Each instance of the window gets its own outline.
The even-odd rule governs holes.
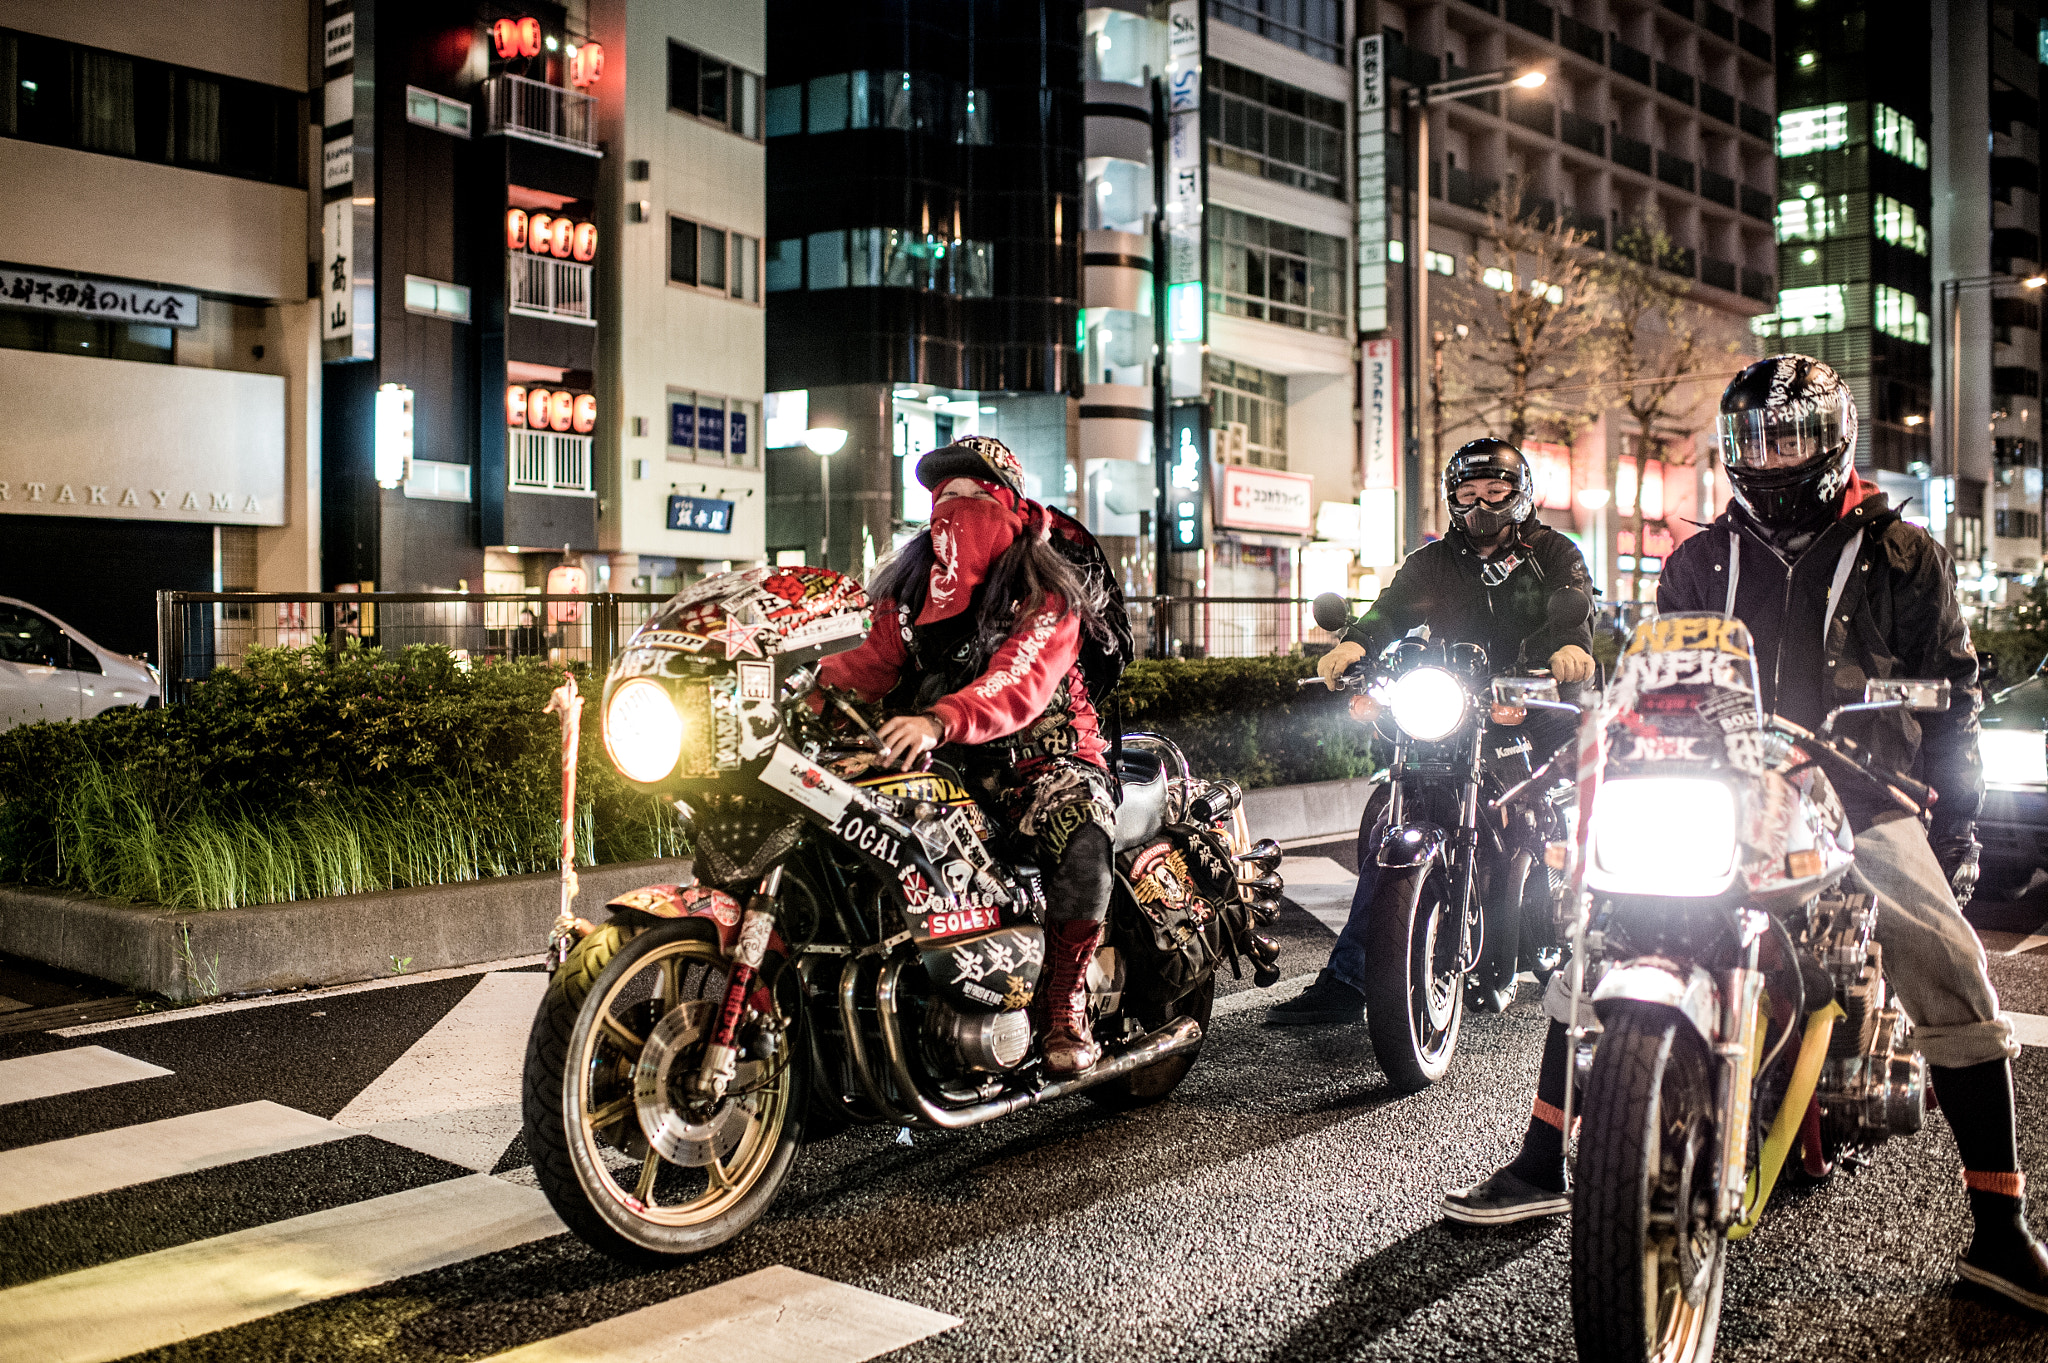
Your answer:
[[[1774,333],[1785,336],[1839,332],[1845,325],[1846,311],[1843,285],[1833,284],[1780,290],[1779,311],[1772,328]]]
[[[1202,111],[1210,162],[1342,200],[1343,196],[1345,104],[1223,62],[1205,62],[1205,78],[1209,94]]]
[[[734,232],[731,236],[732,262],[730,292],[732,297],[751,302],[760,302],[758,259],[759,239]]]
[[[1345,239],[1213,205],[1208,215],[1208,287],[1211,310],[1334,335],[1346,335]]]
[[[65,353],[168,364],[174,362],[174,330],[169,327],[114,322],[95,318],[0,308],[0,348]]]
[[[1930,318],[1918,310],[1917,302],[1913,295],[1879,283],[1875,288],[1876,326],[1880,331],[1907,341],[1925,345],[1930,343]]]
[[[1218,434],[1218,457],[1242,435],[1245,463],[1283,470],[1287,467],[1286,442],[1287,378],[1243,364],[1212,356],[1207,360],[1206,373],[1212,416],[1212,427]],[[1232,425],[1241,425],[1242,432],[1231,432]]]
[[[470,321],[470,291],[467,287],[408,274],[405,278],[404,292],[405,308],[411,312],[461,321]]]
[[[707,119],[753,141],[761,137],[761,76],[675,42],[668,43],[669,109]]]
[[[1929,236],[1927,227],[1919,222],[1915,208],[1887,196],[1879,195],[1872,201],[1877,235],[1884,241],[1907,248],[1922,256],[1929,255]]]
[[[1456,276],[1456,262],[1454,256],[1448,253],[1431,250],[1425,252],[1425,269],[1429,272],[1448,277]],[[1399,239],[1389,239],[1386,244],[1388,259],[1391,263],[1399,264],[1405,262],[1405,242]]]
[[[670,220],[669,275],[671,282],[694,285],[698,283],[698,223],[672,216]]]
[[[443,97],[409,85],[406,90],[406,109],[408,121],[424,126],[433,127],[464,138],[470,136],[471,108],[467,103]]]
[[[671,461],[721,464],[733,468],[758,468],[759,461],[758,404],[677,388],[668,389],[667,457]]]
[[[807,238],[806,255],[806,287],[812,290],[843,288],[848,286],[847,234],[843,229],[812,234]]]
[[[1485,287],[1499,291],[1511,291],[1515,288],[1516,282],[1514,272],[1496,267],[1488,267],[1483,270],[1482,281]]]
[[[1929,164],[1927,144],[1920,136],[1912,120],[1883,104],[1875,104],[1873,108],[1873,140],[1880,149],[1920,169],[1927,169]]]
[[[1840,147],[1847,143],[1847,104],[1837,103],[1817,107],[1781,112],[1778,119],[1778,156],[1783,157],[1797,156]]]
[[[770,138],[799,134],[803,131],[803,87],[799,85],[786,85],[768,89],[766,97],[766,136]]]
[[[776,292],[803,288],[802,255],[802,239],[794,238],[776,241],[769,244],[764,270],[764,285],[767,292]]]
[[[1324,61],[1336,63],[1343,61],[1343,0],[1208,0],[1208,15]]]
[[[964,145],[988,145],[993,141],[992,108],[987,90],[963,86],[947,77],[921,72],[891,70],[842,72],[812,78],[803,85],[778,86],[767,91],[767,136],[774,137],[805,133],[818,134],[883,127],[922,132]]]
[[[1826,240],[1844,235],[1848,229],[1848,198],[1847,194],[1821,195],[1814,184],[1800,185],[1800,197],[1782,200],[1778,203],[1777,236],[1778,242]]]
[[[808,84],[808,93],[806,131],[813,134],[837,132],[847,129],[849,118],[849,76],[844,73],[813,78]]]
[[[727,235],[724,231],[703,225],[700,229],[698,257],[699,277],[697,282],[706,287],[725,289],[727,280],[726,257]]]
[[[814,290],[860,287],[905,288],[971,297],[987,297],[993,294],[993,256],[991,244],[889,228],[861,228],[812,234],[808,239],[788,239],[769,244],[765,286],[770,293],[803,288]]]

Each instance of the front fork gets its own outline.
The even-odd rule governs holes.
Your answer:
[[[728,987],[711,1040],[706,1045],[699,1070],[691,1083],[705,1099],[716,1102],[721,1097],[737,1072],[738,1049],[733,1045],[750,985],[763,960],[775,925],[775,902],[784,868],[778,864],[765,874],[745,910],[735,948]]]

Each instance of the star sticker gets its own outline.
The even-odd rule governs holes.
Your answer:
[[[757,634],[761,626],[743,623],[735,616],[728,614],[726,628],[711,632],[706,636],[709,640],[724,643],[726,647],[725,658],[731,660],[743,653],[759,657],[764,656],[758,644]]]

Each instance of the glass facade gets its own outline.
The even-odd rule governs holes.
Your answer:
[[[1348,335],[1345,258],[1348,246],[1345,239],[1212,204],[1208,210],[1209,253],[1207,286],[1210,310],[1333,335]]]
[[[1212,58],[1203,64],[1207,92],[1202,111],[1209,162],[1341,200],[1345,197],[1344,168],[1345,104]]]
[[[1232,461],[1242,457],[1242,462],[1284,471],[1287,467],[1287,379],[1283,376],[1212,355],[1206,363],[1206,378],[1219,460]]]
[[[1343,59],[1344,7],[1341,0],[1209,0],[1208,13],[1212,20],[1227,23],[1323,61],[1341,63]]]

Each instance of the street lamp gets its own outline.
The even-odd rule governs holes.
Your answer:
[[[2048,285],[2048,275],[2037,274],[2020,280],[2002,273],[1944,280],[1939,283],[1938,319],[1942,329],[1937,393],[1945,454],[1949,506],[1944,509],[1943,541],[1953,563],[1956,551],[1955,508],[1959,502],[1961,437],[1960,420],[1961,396],[1961,366],[1959,362],[1961,295],[1965,289],[1995,289],[1998,285],[2014,283],[2032,291]]]
[[[823,509],[823,526],[819,567],[829,567],[830,537],[830,458],[844,447],[849,433],[843,428],[817,427],[805,431],[804,444],[821,458],[821,497]]]
[[[1430,180],[1427,108],[1445,99],[1465,98],[1511,88],[1534,89],[1544,84],[1547,76],[1539,70],[1515,75],[1503,70],[1405,89],[1403,96],[1404,145],[1413,149],[1417,171],[1412,180],[1416,209],[1409,219],[1411,229],[1405,247],[1412,303],[1406,321],[1407,427],[1403,464],[1403,553],[1413,551],[1421,537],[1421,446],[1419,369],[1423,340],[1428,337],[1427,269]]]

